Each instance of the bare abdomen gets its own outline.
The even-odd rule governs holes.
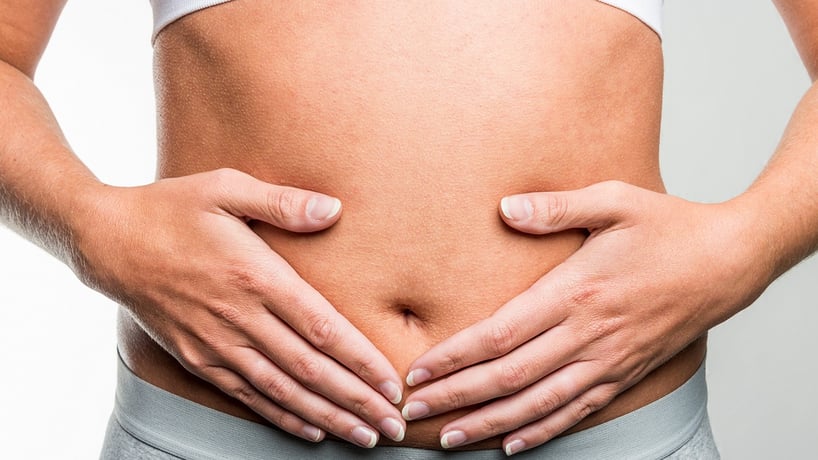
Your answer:
[[[393,4],[314,3],[294,9],[286,2],[231,2],[184,18],[160,34],[156,47],[160,127],[160,176],[175,176],[230,166],[270,182],[315,190],[341,198],[345,207],[340,221],[328,231],[307,235],[286,233],[260,223],[253,228],[379,348],[403,375],[412,361],[439,341],[491,314],[576,250],[584,237],[580,231],[540,237],[527,236],[505,228],[496,211],[500,198],[511,193],[570,189],[613,178],[661,191],[657,157],[663,60],[658,39],[650,29],[626,14],[595,1],[521,3],[511,9],[495,3],[423,2]],[[701,352],[683,355],[590,419],[589,424],[610,419],[672,390],[697,367]],[[122,343],[145,349],[134,356],[155,355],[155,359],[130,364],[141,376],[174,387],[169,375],[185,373],[144,337]],[[187,375],[184,396],[250,419],[253,414],[214,390]],[[439,448],[438,430],[453,414],[410,424],[405,444]],[[139,336],[139,328],[123,327],[126,335]]]

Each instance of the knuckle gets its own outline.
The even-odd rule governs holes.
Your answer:
[[[609,346],[599,347],[601,352],[600,357],[595,360],[600,370],[602,376],[603,375],[607,378],[617,379],[627,375],[629,370],[626,364],[627,359],[627,355],[620,350],[621,347]]]
[[[213,179],[218,183],[227,182],[231,182],[237,179],[237,177],[240,173],[236,170],[231,168],[223,167],[224,168],[219,168],[212,171]]]
[[[505,355],[513,349],[515,344],[515,333],[514,329],[509,323],[502,321],[492,325],[484,339],[484,348],[495,357]]]
[[[321,314],[313,314],[307,321],[307,340],[319,349],[324,350],[332,347],[336,341],[338,335],[337,326],[332,320]]]
[[[258,393],[254,388],[243,382],[232,382],[228,387],[223,389],[226,393],[248,406],[253,407],[258,397]]]
[[[597,398],[597,402],[596,411],[607,405],[623,390],[624,390],[624,386],[620,383],[610,383],[605,385],[601,388],[599,397]]]
[[[364,419],[369,419],[374,409],[372,406],[373,402],[371,399],[365,398],[357,398],[352,401],[352,412],[357,415]]]
[[[527,386],[529,383],[531,376],[531,370],[529,364],[522,362],[515,362],[511,363],[504,363],[500,370],[499,384],[504,394],[513,393]]]
[[[262,384],[262,388],[261,389],[267,397],[278,404],[285,406],[292,400],[296,389],[296,383],[290,378],[283,374],[276,375],[267,377]]]
[[[457,353],[447,353],[439,360],[440,371],[442,374],[446,374],[458,369],[462,368],[464,361],[463,356]]]
[[[551,422],[538,426],[538,442],[543,442],[555,438],[564,432],[567,428]]]
[[[282,429],[292,432],[297,431],[300,425],[304,425],[296,417],[289,413],[283,410],[278,410],[274,413],[267,417],[270,422]]]
[[[339,410],[329,410],[322,414],[321,413],[320,419],[324,428],[328,431],[337,435],[341,434],[345,431],[343,426],[344,424],[343,419]]]
[[[534,401],[533,408],[534,414],[539,418],[543,418],[549,415],[563,405],[563,399],[559,394],[552,390],[546,388],[536,394]]]
[[[368,356],[357,357],[357,364],[354,368],[355,374],[365,380],[369,380],[376,372],[376,367],[374,359]]]
[[[294,376],[298,378],[306,386],[311,388],[320,383],[324,374],[324,367],[314,356],[307,354],[302,354],[295,359],[292,365],[292,371]]]
[[[220,168],[210,172],[204,183],[208,184],[210,188],[220,194],[229,193],[239,178],[239,172],[230,168]]]
[[[268,195],[268,204],[271,214],[278,218],[283,222],[287,222],[300,213],[300,199],[297,191],[287,187],[271,190]]]
[[[202,376],[214,366],[210,359],[204,353],[199,341],[183,339],[174,345],[174,356],[185,369],[198,376]]]
[[[606,196],[614,202],[619,203],[628,200],[630,196],[631,187],[625,182],[617,180],[609,180],[598,184],[601,190],[602,196]]]
[[[464,407],[467,405],[467,399],[465,395],[461,389],[454,388],[449,385],[445,392],[445,401],[449,409],[452,409]]]
[[[591,281],[587,281],[575,286],[570,295],[570,302],[575,305],[592,306],[598,304],[599,298],[602,294],[602,290]]]
[[[594,342],[604,338],[609,340],[614,337],[621,327],[622,319],[618,317],[598,317],[587,323],[584,328],[586,339],[590,342]],[[615,352],[617,350],[611,350]]]
[[[552,225],[559,226],[565,219],[568,214],[569,206],[567,197],[561,194],[555,194],[551,195],[548,195],[545,201],[544,209],[541,210],[541,219],[546,222]]]
[[[580,398],[574,408],[574,414],[575,420],[580,420],[584,419],[593,413],[604,407],[612,400],[616,393],[611,388],[603,387],[598,391]]]
[[[202,354],[194,351],[189,348],[179,350],[178,359],[186,369],[196,375],[202,375],[204,371],[208,368],[208,363]]]
[[[241,323],[246,317],[247,313],[244,308],[238,306],[232,303],[226,303],[222,302],[216,304],[211,307],[212,314],[221,322],[229,326],[234,326]]]
[[[485,435],[491,435],[507,431],[506,425],[508,424],[496,416],[487,416],[481,420],[480,425],[480,432]]]
[[[248,267],[244,264],[238,263],[230,264],[232,267],[226,269],[228,284],[237,288],[244,292],[258,292],[264,287],[256,270]]]
[[[285,263],[272,263],[264,267],[262,272],[248,281],[248,288],[255,289],[257,293],[263,296],[269,296],[282,305],[292,307],[298,307],[305,304],[302,292],[299,289],[300,283],[300,279],[295,271]]]
[[[574,412],[574,420],[583,420],[591,414],[596,411],[595,405],[589,401],[584,401],[578,404]]]

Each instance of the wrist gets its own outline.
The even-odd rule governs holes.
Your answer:
[[[736,208],[741,209],[747,215],[753,215],[753,226],[748,229],[754,236],[754,249],[759,253],[759,258],[769,266],[771,282],[814,252],[818,246],[818,204],[815,200],[815,194],[810,192],[810,188],[796,183],[791,183],[777,175],[768,175],[756,181],[746,192],[731,200]]]
[[[66,252],[64,261],[85,284],[94,287],[91,281],[94,270],[91,263],[91,254],[106,244],[100,238],[110,232],[108,224],[118,220],[113,211],[120,208],[116,201],[116,192],[119,188],[105,184],[94,179],[76,184],[72,191],[68,210],[63,220],[67,233]]]
[[[752,292],[757,292],[753,299],[789,267],[786,262],[787,257],[784,248],[786,244],[779,228],[771,218],[762,199],[749,193],[745,193],[718,205],[724,210],[725,221],[729,229],[735,257],[745,269],[746,288]]]

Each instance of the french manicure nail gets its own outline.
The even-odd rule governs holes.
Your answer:
[[[388,400],[394,404],[398,404],[402,399],[402,394],[401,389],[398,385],[391,381],[386,381],[378,386],[380,391]]]
[[[376,445],[378,438],[377,434],[369,428],[360,426],[354,428],[351,434],[352,439],[358,444],[363,447],[368,448],[372,448]]]
[[[466,442],[467,438],[466,434],[463,431],[457,430],[453,431],[449,431],[442,436],[440,441],[441,445],[444,449],[447,449],[459,446]]]
[[[412,386],[417,385],[426,381],[431,377],[431,373],[426,369],[415,369],[408,374],[406,379],[407,385]]]
[[[521,196],[511,196],[509,197],[504,197],[501,201],[501,211],[506,218],[514,221],[527,220],[533,216],[533,205],[528,198]]]
[[[321,430],[315,427],[311,426],[306,426],[302,428],[302,434],[308,439],[314,442],[317,442],[321,440],[323,434]]]
[[[306,209],[307,216],[311,219],[318,221],[328,220],[336,215],[340,211],[341,203],[338,199],[322,195],[316,195],[307,202]]]
[[[403,441],[405,434],[405,430],[403,424],[399,421],[393,418],[385,418],[381,423],[381,428],[383,432],[393,440],[397,442]]]
[[[510,442],[505,445],[504,450],[507,456],[513,455],[521,451],[525,448],[525,442],[521,440],[517,439]]]
[[[420,402],[412,402],[403,407],[402,414],[404,419],[409,421],[417,419],[428,415],[431,411],[430,407],[426,403]]]

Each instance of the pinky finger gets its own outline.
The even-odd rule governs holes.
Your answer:
[[[503,449],[508,456],[536,447],[554,438],[578,423],[592,413],[607,405],[617,394],[614,384],[608,383],[594,387],[543,419],[525,426],[518,430],[506,436],[503,442]]]
[[[245,379],[233,371],[223,368],[213,368],[208,378],[217,386],[230,395],[249,407],[273,424],[283,430],[293,435],[311,442],[321,442],[325,437],[325,432],[321,429],[308,423],[304,420],[279,406],[263,395]]]

